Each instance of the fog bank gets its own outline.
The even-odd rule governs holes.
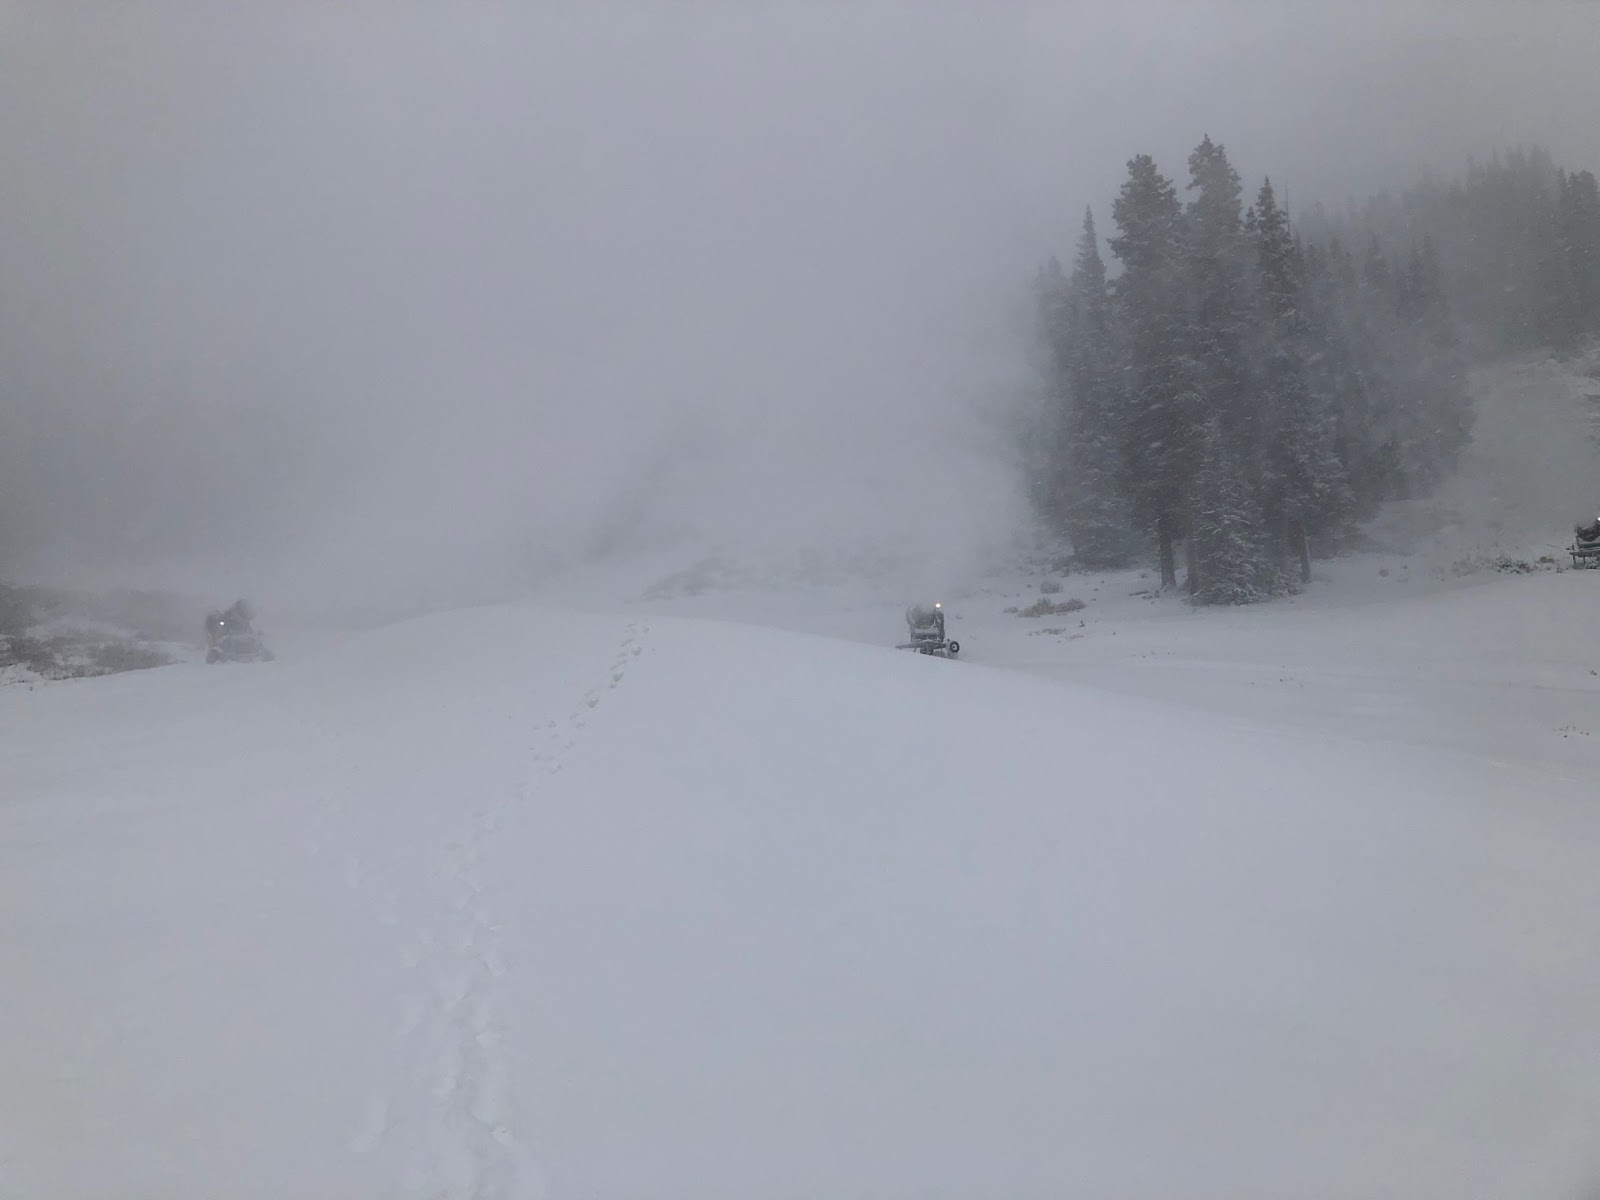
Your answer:
[[[1204,132],[1222,140],[1248,180],[1270,171],[1296,202],[1356,195],[1501,144],[1536,139],[1579,166],[1600,163],[1599,83],[1587,64],[1600,24],[1590,6],[1030,5],[249,5],[13,3],[0,16],[0,166],[11,186],[0,234],[0,572],[307,597],[497,595],[561,564],[645,546],[899,547],[953,572],[1025,523],[1006,420],[1028,393],[1026,277],[1045,254],[1067,252],[1085,202],[1107,211],[1129,155],[1149,151],[1173,174]]]

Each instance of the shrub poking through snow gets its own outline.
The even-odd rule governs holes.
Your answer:
[[[1026,608],[1014,610],[1019,616],[1032,618],[1080,611],[1086,607],[1085,602],[1075,597],[1062,602],[1056,602],[1043,598]]]

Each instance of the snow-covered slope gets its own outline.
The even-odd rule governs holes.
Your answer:
[[[898,613],[875,601],[758,606],[715,597],[641,603],[612,616],[508,607],[435,616],[319,647],[285,636],[274,665],[177,668],[0,693],[0,1196],[290,1197],[1449,1196],[1571,1197],[1600,1177],[1600,953],[1595,776],[1600,690],[1566,631],[1593,607],[1589,576],[1540,575],[1380,603],[1307,603],[1245,616],[1186,612],[1124,594],[1044,625],[1002,612],[1016,600],[974,592],[954,606],[969,650],[955,663],[894,653]]]
[[[1530,561],[1547,554],[1564,563],[1573,526],[1600,513],[1600,343],[1561,357],[1536,353],[1474,370],[1469,381],[1476,401],[1474,436],[1457,470],[1435,494],[1394,506],[1373,532],[1378,542],[1417,557],[1434,570],[1453,574],[1474,561],[1505,555]]]

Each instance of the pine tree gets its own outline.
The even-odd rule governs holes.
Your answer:
[[[1113,216],[1120,233],[1109,242],[1124,270],[1114,289],[1126,336],[1129,493],[1136,521],[1158,542],[1163,587],[1176,587],[1174,545],[1184,527],[1184,505],[1195,456],[1194,394],[1184,347],[1185,315],[1181,300],[1182,277],[1181,210],[1173,183],[1160,173],[1150,155],[1140,155],[1129,161],[1129,175],[1113,205]]]
[[[1576,329],[1583,334],[1600,333],[1600,184],[1593,173],[1586,170],[1563,177],[1559,200],[1559,218],[1561,251],[1568,265]]]
[[[1265,564],[1240,557],[1246,545],[1263,554],[1267,551],[1259,529],[1246,538],[1229,540],[1226,555],[1215,549],[1224,543],[1200,535],[1197,513],[1232,505],[1233,520],[1261,519],[1253,494],[1259,487],[1267,430],[1259,419],[1258,398],[1245,343],[1252,323],[1248,250],[1241,212],[1242,186],[1223,148],[1206,137],[1189,157],[1190,189],[1196,193],[1186,212],[1183,230],[1185,288],[1188,300],[1184,335],[1196,411],[1189,419],[1194,426],[1206,428],[1207,464],[1225,461],[1243,477],[1227,487],[1242,486],[1253,502],[1240,507],[1204,491],[1222,478],[1214,471],[1188,471],[1183,478],[1190,592],[1198,597],[1253,594]]]
[[[1194,593],[1195,601],[1206,604],[1240,604],[1262,599],[1275,589],[1262,531],[1264,522],[1260,508],[1245,479],[1243,468],[1219,413],[1211,416],[1198,432],[1192,537],[1203,565]]]
[[[1375,197],[1343,216],[1322,220],[1318,237],[1341,235],[1349,242],[1375,237],[1388,255],[1402,258],[1425,236],[1434,242],[1442,268],[1441,282],[1464,355],[1491,358],[1545,346],[1561,346],[1600,332],[1600,272],[1594,252],[1600,250],[1600,233],[1592,223],[1600,217],[1600,199],[1589,171],[1563,172],[1541,147],[1493,154],[1487,162],[1469,161],[1462,178],[1446,181],[1427,177],[1397,197]]]
[[[1350,324],[1352,343],[1365,392],[1369,475],[1367,482],[1374,502],[1408,498],[1410,494],[1402,450],[1404,415],[1404,352],[1401,332],[1400,293],[1393,270],[1376,236],[1370,238],[1355,289],[1345,298],[1352,311]]]
[[[1532,340],[1561,349],[1572,347],[1582,334],[1577,293],[1577,284],[1561,221],[1560,195],[1568,186],[1564,173],[1556,172],[1555,193],[1536,192],[1528,198],[1529,237],[1535,248],[1529,280]]]
[[[1039,410],[1034,416],[1032,434],[1027,440],[1027,467],[1034,504],[1049,529],[1056,534],[1064,531],[1070,499],[1069,459],[1071,451],[1071,394],[1069,367],[1073,351],[1071,318],[1067,281],[1058,260],[1051,258],[1037,273],[1034,283],[1040,385]]]
[[[1369,518],[1376,513],[1382,473],[1372,438],[1373,426],[1367,381],[1360,368],[1355,339],[1355,301],[1358,294],[1353,257],[1336,240],[1324,249],[1311,245],[1302,261],[1302,305],[1307,317],[1309,346],[1306,362],[1307,384],[1324,406],[1332,426],[1331,450],[1345,484],[1324,524],[1307,531],[1313,537],[1338,535],[1348,523]]]
[[[1190,190],[1198,192],[1186,211],[1185,244],[1187,282],[1193,305],[1190,319],[1191,349],[1200,372],[1199,383],[1210,409],[1221,414],[1234,435],[1243,438],[1250,411],[1249,370],[1244,343],[1250,316],[1249,257],[1241,213],[1243,187],[1223,148],[1206,137],[1190,156]]]
[[[1246,225],[1254,244],[1260,323],[1256,353],[1258,360],[1258,420],[1262,428],[1261,495],[1264,512],[1271,519],[1274,556],[1281,563],[1290,556],[1296,559],[1301,583],[1310,580],[1310,541],[1312,534],[1332,528],[1348,507],[1348,485],[1336,450],[1338,397],[1334,375],[1314,372],[1312,366],[1328,348],[1326,332],[1315,329],[1304,301],[1300,255],[1268,178],[1263,185]]]
[[[1100,255],[1092,211],[1086,211],[1078,252],[1065,290],[1071,341],[1064,362],[1072,399],[1068,443],[1065,524],[1077,558],[1086,566],[1099,568],[1125,565],[1140,547],[1127,497],[1126,425],[1113,320],[1105,266]]]
[[[1110,284],[1089,214],[1070,274],[1053,260],[1037,278],[1043,373],[1041,413],[1031,445],[1039,506],[1087,565],[1115,566],[1149,537],[1159,548],[1163,587],[1176,587],[1176,549],[1187,552],[1189,590],[1199,603],[1239,603],[1290,589],[1308,579],[1313,546],[1329,548],[1386,501],[1424,494],[1451,471],[1471,437],[1471,415],[1451,288],[1460,289],[1476,328],[1491,330],[1500,347],[1600,332],[1600,190],[1592,173],[1560,173],[1543,153],[1516,151],[1469,167],[1464,181],[1427,180],[1398,199],[1378,198],[1341,220],[1367,247],[1354,255],[1339,237],[1301,240],[1267,180],[1246,213],[1240,183],[1223,147],[1206,137],[1189,157],[1188,207],[1148,155],[1135,156],[1112,209],[1118,234],[1109,240],[1122,274]],[[1469,247],[1453,257],[1441,254],[1434,230]]]

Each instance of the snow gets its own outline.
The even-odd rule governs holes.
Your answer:
[[[1563,571],[1569,526],[1594,508],[1593,356],[1575,363],[1533,358],[1478,372],[1478,442],[1439,495],[1389,510],[1364,552],[1322,563],[1304,596],[1248,609],[1199,609],[1154,593],[1150,571],[1060,575],[999,569],[1014,547],[938,559],[865,539],[814,548],[758,537],[662,545],[546,578],[530,602],[353,622],[266,602],[274,664],[207,666],[173,642],[174,666],[54,683],[5,667],[0,716],[0,1196],[270,1198],[549,1197],[553,1200],[1050,1197],[1575,1197],[1600,1182],[1600,871],[1600,656],[1591,647],[1600,573]],[[942,601],[957,661],[897,652],[908,604]],[[77,639],[127,634],[125,599],[45,631]],[[182,605],[149,602],[149,637],[182,636]],[[1025,617],[1040,598],[1083,608]]]
[[[1534,353],[1472,371],[1472,390],[1477,397],[1475,434],[1455,475],[1445,481],[1436,495],[1394,507],[1375,533],[1392,548],[1409,553],[1441,572],[1454,572],[1463,561],[1506,555],[1531,561],[1546,554],[1565,564],[1574,526],[1600,510],[1600,343],[1563,358]]]
[[[1037,581],[996,578],[942,597],[964,653],[954,662],[897,652],[906,600],[886,584],[779,593],[740,573],[725,588],[645,600],[648,570],[551,586],[543,603],[438,614],[349,637],[282,629],[275,664],[164,669],[0,691],[0,979],[0,1195],[275,1197],[1349,1196],[1573,1195],[1600,1176],[1600,939],[1594,784],[1600,733],[1600,661],[1583,649],[1600,579],[1572,572],[1442,579],[1366,555],[1330,564],[1306,598],[1260,610],[1199,612],[1145,595],[1138,573],[1064,579],[1084,612],[1022,619]]]

